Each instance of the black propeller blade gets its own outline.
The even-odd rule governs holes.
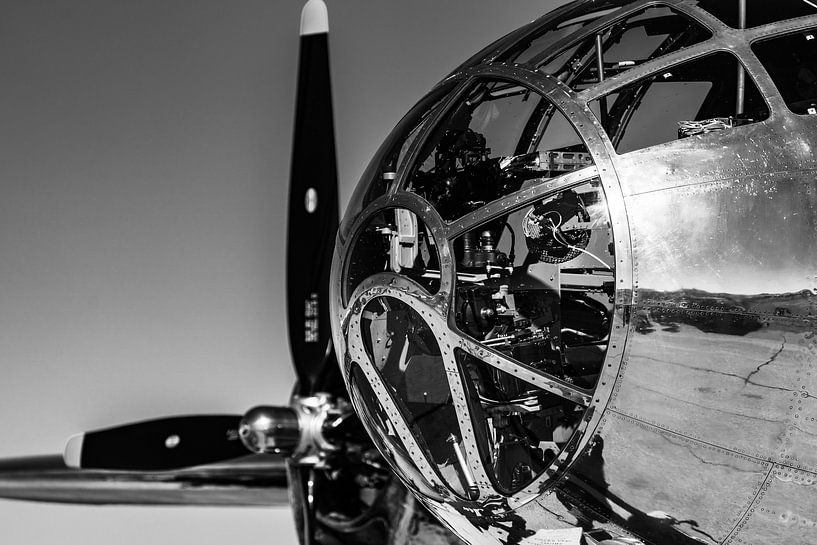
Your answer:
[[[339,222],[337,175],[328,48],[328,13],[323,0],[309,0],[303,8],[301,16],[299,67],[290,185],[287,249],[287,282],[288,330],[293,361],[297,377],[296,394],[304,397],[316,392],[322,376],[329,368],[336,365],[330,328],[329,287],[332,255]],[[311,545],[315,542],[314,468],[300,467],[290,461],[289,474],[294,513],[302,545]]]
[[[198,415],[165,418],[124,425],[72,436],[65,449],[65,463],[70,467],[78,468],[153,471],[166,470],[197,466],[246,456],[248,452],[239,438],[240,415]]]
[[[314,543],[316,521],[314,502],[315,468],[308,462],[276,456],[249,457],[241,436],[242,415],[199,415],[173,417],[129,424],[81,434],[70,439],[64,455],[64,463],[55,457],[0,461],[0,497],[74,503],[197,504],[257,505],[282,502],[285,466],[303,544]],[[302,11],[300,55],[289,203],[287,290],[290,346],[298,380],[295,395],[308,398],[320,390],[325,372],[337,365],[332,347],[329,304],[330,269],[338,223],[338,190],[328,52],[328,16],[324,0],[309,0]],[[250,447],[274,445],[282,453],[292,454],[304,432],[295,412],[285,407],[261,413],[269,421],[253,418],[254,427],[272,430]],[[245,441],[254,438],[245,425]]]
[[[322,0],[309,0],[302,11],[299,69],[290,186],[287,261],[287,298],[290,346],[298,380],[297,394],[304,395],[312,394],[323,369],[335,364],[330,330],[329,289],[331,263],[338,224],[338,190],[328,52],[328,20],[326,6]]]
[[[302,11],[299,71],[291,175],[289,211],[287,289],[290,346],[298,379],[297,394],[305,396],[313,393],[323,371],[335,365],[329,319],[329,277],[335,237],[338,225],[338,196],[328,52],[328,20],[326,6],[322,0],[309,0]],[[174,417],[131,424],[90,432],[72,438],[66,449],[65,461],[69,466],[78,468],[153,471],[176,469],[231,459],[248,454],[238,433],[241,416],[212,415]]]

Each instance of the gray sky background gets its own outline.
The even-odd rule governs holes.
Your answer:
[[[187,0],[0,0],[0,427],[0,457],[59,452],[70,434],[119,423],[174,414],[219,412],[242,413],[254,404],[286,402],[293,382],[285,333],[284,289],[285,217],[301,2]],[[424,92],[479,47],[564,2],[556,1],[346,1],[330,3],[330,38],[342,207],[369,158],[393,125]],[[287,509],[143,508],[53,506],[0,501],[0,541],[4,544],[149,544],[294,543],[295,536]]]

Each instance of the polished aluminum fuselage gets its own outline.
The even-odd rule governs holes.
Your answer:
[[[520,66],[490,62],[504,49],[536,26],[522,29],[447,78],[454,82],[485,75],[521,82],[551,99],[570,119],[591,152],[609,207],[617,260],[615,306],[605,365],[585,418],[583,436],[567,465],[507,500],[510,511],[495,515],[466,503],[424,501],[462,537],[473,542],[513,542],[540,529],[582,526],[585,530],[609,528],[614,535],[631,535],[655,545],[678,543],[817,544],[817,160],[817,117],[792,114],[749,46],[754,39],[817,26],[816,16],[745,30],[734,30],[687,2],[664,2],[700,21],[713,32],[713,39],[652,61],[576,94],[558,81]],[[730,51],[739,58],[769,104],[769,119],[737,130],[695,136],[619,156],[587,103],[659,69],[718,50]],[[519,205],[519,194],[496,202],[452,224],[446,224],[417,198],[396,191],[370,206],[401,206],[414,211],[444,241],[487,219],[495,208]],[[436,300],[427,301],[432,328],[445,329],[450,292],[444,283]],[[357,212],[353,210],[341,235],[336,263],[341,259]],[[349,320],[346,309],[338,309],[337,319]],[[625,9],[634,11],[650,2],[637,2]],[[595,31],[593,23],[581,32],[589,36]]]

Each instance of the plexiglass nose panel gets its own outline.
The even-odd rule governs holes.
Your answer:
[[[375,433],[370,433],[381,453],[385,453],[388,461],[394,466],[399,467],[403,477],[414,491],[441,501],[445,496],[423,477],[391,424],[385,411],[368,381],[358,365],[352,365],[350,373],[350,391],[357,410],[363,416],[362,421],[374,427]]]
[[[465,233],[454,242],[457,267],[455,310],[456,324],[462,332],[513,359],[583,388],[590,389],[595,385],[605,356],[612,315],[615,287],[613,241],[608,212],[603,192],[598,179],[591,179],[508,213]]]
[[[592,165],[593,160],[582,140],[561,112],[549,100],[524,86],[506,81],[480,81],[469,87],[424,144],[416,164],[410,174],[408,189],[430,202],[444,220],[451,221],[476,210],[488,203],[513,193],[535,180],[547,179]]]
[[[519,84],[478,79],[466,86],[420,144],[401,184],[371,213],[362,217],[351,238],[342,280],[348,350],[386,412],[382,418],[371,418],[378,434],[399,439],[417,464],[404,471],[414,479],[419,475],[443,494],[475,504],[491,498],[507,497],[521,503],[552,484],[550,479],[573,459],[607,353],[612,321],[616,278],[612,223],[599,168],[567,115],[545,97]]]
[[[457,350],[457,360],[464,376],[480,447],[484,458],[490,460],[488,469],[498,489],[504,493],[511,494],[525,487],[554,463],[578,427],[585,408],[518,379],[461,350]]]
[[[435,241],[430,232],[416,214],[408,210],[400,208],[392,208],[376,213],[357,236],[348,265],[346,280],[346,298],[364,280],[371,275],[382,272],[390,272],[402,274],[418,283],[431,293],[435,293],[440,287],[440,272],[439,259]]]
[[[437,468],[440,476],[459,496],[474,497],[477,493],[475,481],[468,464],[443,358],[434,334],[418,312],[397,299],[389,297],[376,297],[364,308],[361,321],[362,340],[372,362],[389,388],[409,427],[425,449],[428,457]]]

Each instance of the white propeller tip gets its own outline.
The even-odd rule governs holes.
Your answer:
[[[63,455],[64,462],[69,468],[81,468],[81,456],[84,439],[84,433],[81,433],[71,436],[68,440],[65,447]]]
[[[305,5],[301,14],[300,36],[315,34],[328,33],[328,13],[326,5],[323,0],[309,0]]]

